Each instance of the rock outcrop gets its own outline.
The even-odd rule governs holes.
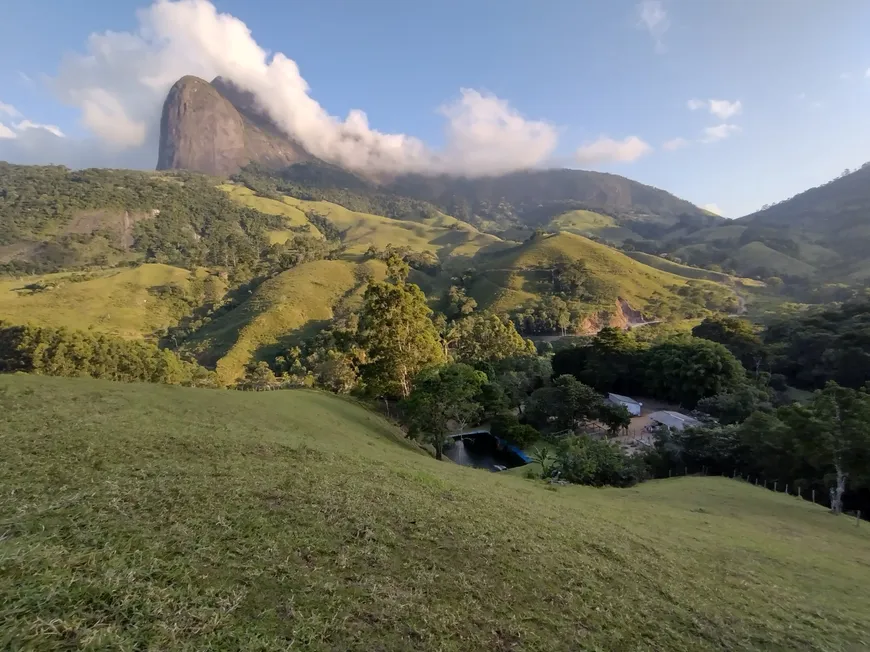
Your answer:
[[[265,114],[258,110],[253,97],[222,78],[218,78],[211,83],[193,76],[187,76],[177,81],[168,94],[163,107],[157,169],[184,169],[223,177],[230,176],[249,163],[254,162],[270,167],[279,168],[311,158],[300,145],[285,135]]]

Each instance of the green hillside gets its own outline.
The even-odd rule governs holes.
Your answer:
[[[363,253],[372,245],[382,249],[390,244],[396,247],[406,247],[419,252],[428,251],[444,259],[451,257],[469,258],[481,250],[507,246],[498,237],[483,233],[469,224],[437,211],[425,215],[418,213],[408,214],[404,220],[352,210],[336,203],[301,199],[279,194],[280,200],[259,196],[245,186],[226,184],[220,187],[228,192],[234,201],[266,213],[286,216],[288,227],[308,224],[307,215],[316,215],[326,218],[341,231],[343,244],[347,245],[349,253]]]
[[[24,376],[0,376],[2,458],[0,462],[0,612],[3,649],[72,649],[512,650],[807,650],[864,649],[870,644],[865,623],[870,594],[870,542],[868,530],[804,501],[724,478],[688,478],[650,482],[630,490],[562,487],[440,463],[410,446],[392,426],[349,401],[307,390],[249,393]]]
[[[78,274],[62,273],[20,278],[0,278],[0,319],[15,324],[31,323],[38,325],[104,332],[128,338],[146,338],[167,327],[175,324],[196,305],[220,299],[226,291],[226,282],[204,270],[191,271],[161,264],[145,264],[137,267]],[[160,289],[169,286],[177,288],[178,294],[162,293]]]
[[[207,364],[215,364],[219,379],[225,383],[230,383],[242,376],[248,363],[269,353],[274,353],[323,327],[334,315],[335,310],[340,307],[350,308],[359,301],[368,279],[382,280],[386,267],[379,261],[369,261],[360,265],[350,261],[322,260],[300,265],[264,282],[240,306],[217,318],[196,333],[185,346]]]
[[[564,231],[585,236],[596,236],[609,242],[621,242],[627,239],[633,239],[642,240],[641,236],[627,228],[620,226],[616,219],[610,216],[586,210],[573,210],[557,216],[546,225],[546,229],[550,231]]]
[[[599,304],[591,303],[590,309],[615,310],[617,297],[626,301],[634,310],[641,310],[654,295],[658,295],[665,301],[679,302],[674,289],[687,283],[686,277],[659,270],[637,261],[620,252],[581,236],[569,233],[559,234],[533,239],[515,248],[481,258],[476,263],[479,271],[470,292],[480,304],[498,311],[510,311],[540,298],[553,266],[563,261],[582,261],[590,275],[614,292],[615,296],[605,298]],[[710,283],[709,287],[723,293],[731,293],[727,288]]]

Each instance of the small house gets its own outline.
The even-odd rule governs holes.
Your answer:
[[[642,403],[635,400],[629,397],[613,393],[608,393],[608,400],[612,403],[624,406],[632,416],[641,416]]]
[[[698,420],[686,415],[673,411],[666,410],[655,412],[649,415],[650,422],[653,424],[663,425],[680,431],[687,427],[697,426],[702,424]]]

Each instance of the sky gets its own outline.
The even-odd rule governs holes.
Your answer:
[[[209,79],[221,74],[251,91],[275,122],[317,156],[359,171],[441,173],[484,176],[532,167],[575,167],[619,174],[663,189],[728,217],[737,217],[826,181],[870,159],[870,2],[863,0],[443,0],[426,4],[401,0],[156,0],[92,0],[76,3],[53,0],[5,0],[0,15],[0,161],[152,169],[156,163],[160,108],[170,86],[185,73]]]

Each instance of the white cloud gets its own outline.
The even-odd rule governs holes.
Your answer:
[[[13,106],[0,101],[0,113],[1,113],[13,118],[17,118],[21,116],[20,112]]]
[[[672,151],[677,150],[685,147],[689,145],[689,142],[686,138],[678,137],[667,141],[662,145],[663,150]]]
[[[0,139],[15,139],[18,135],[8,127],[0,123]]]
[[[722,215],[722,210],[714,203],[703,204],[702,208],[710,212],[720,216]]]
[[[55,125],[43,124],[35,123],[29,120],[25,119],[15,125],[16,129],[20,131],[33,130],[44,130],[49,132],[60,138],[64,138],[65,136],[63,132]]]
[[[62,100],[80,109],[82,123],[101,144],[97,151],[111,154],[112,160],[150,160],[149,168],[155,165],[161,106],[170,86],[183,75],[195,75],[208,80],[221,75],[254,94],[258,104],[279,126],[314,155],[355,170],[372,173],[383,172],[457,173],[471,176],[494,174],[535,166],[548,158],[558,142],[556,128],[545,122],[526,119],[503,99],[464,88],[458,99],[439,109],[446,119],[446,146],[435,152],[418,139],[407,135],[383,133],[370,127],[365,112],[353,109],[343,120],[331,115],[312,97],[296,63],[281,53],[269,54],[257,44],[244,22],[228,14],[220,14],[209,0],[157,0],[150,6],[137,12],[139,26],[135,32],[108,32],[90,35],[84,52],[65,55],[57,76],[50,83]]]
[[[732,102],[725,100],[710,99],[710,113],[722,120],[726,120],[733,116],[740,114],[742,111],[742,104],[739,100]]]
[[[690,99],[687,103],[687,108],[692,111],[703,109],[707,109],[714,116],[722,120],[726,120],[742,112],[742,102],[739,100],[733,101],[714,99],[705,100],[695,99]]]
[[[727,138],[741,131],[740,127],[736,125],[725,123],[719,125],[705,128],[703,131],[704,135],[701,142],[708,143],[713,143]]]
[[[593,142],[585,144],[576,150],[575,159],[580,165],[593,165],[603,163],[626,162],[632,162],[652,152],[653,148],[647,143],[635,136],[630,136],[620,141],[602,136]]]
[[[663,53],[665,49],[663,41],[663,37],[670,27],[670,21],[666,11],[662,2],[658,0],[644,0],[637,5],[638,25],[649,33],[653,40],[656,52]]]

